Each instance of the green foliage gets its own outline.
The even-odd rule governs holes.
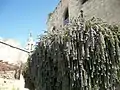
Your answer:
[[[35,51],[31,56],[28,61],[28,66],[27,70],[24,74],[24,76],[26,80],[30,85],[28,87],[32,85],[30,83],[35,84],[33,85],[36,90],[115,90],[115,85],[120,82],[120,31],[118,26],[116,25],[109,25],[103,22],[99,19],[92,18],[91,20],[86,21],[82,18],[78,17],[78,18],[68,25],[65,26],[62,30],[62,31],[51,33],[49,33],[41,38],[40,39],[38,46],[37,46]],[[29,79],[30,81],[27,80]]]

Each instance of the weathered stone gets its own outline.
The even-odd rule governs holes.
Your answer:
[[[84,15],[86,19],[89,19],[93,17],[101,18],[102,20],[107,22],[110,23],[114,24],[115,23],[120,24],[120,18],[119,20],[120,14],[120,0],[83,0],[87,2],[81,3],[84,1],[82,0],[60,0],[59,4],[57,6],[48,19],[47,23],[48,27],[48,29],[50,32],[53,28],[54,27],[59,30],[59,29],[61,29],[59,28],[64,26],[64,15],[67,8],[68,8],[69,16],[69,20],[71,20],[71,19],[76,17],[80,14],[80,10],[83,10],[84,11]]]

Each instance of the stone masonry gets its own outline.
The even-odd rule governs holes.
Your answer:
[[[55,27],[55,29],[59,29],[59,28],[64,26],[64,21],[66,10],[68,10],[68,16],[69,14],[68,18],[69,20],[78,16],[80,12],[80,10],[83,10],[84,14],[84,17],[87,19],[89,19],[93,17],[101,18],[102,20],[111,24],[111,23],[114,24],[116,23],[120,25],[120,0],[60,0],[59,4],[57,6],[53,12],[49,14],[49,17],[47,22],[48,28],[49,31],[53,30]]]
[[[66,15],[67,11],[68,13],[68,15],[67,16],[69,20],[70,20],[79,16],[81,10],[83,10],[84,14],[84,18],[87,19],[91,19],[93,17],[101,18],[104,21],[110,24],[116,24],[120,25],[120,0],[60,0],[60,1],[53,12],[49,14],[48,21],[47,20],[48,31],[50,31],[50,32],[55,29],[56,31],[56,29],[60,30],[60,27],[63,27],[65,25],[64,22]],[[119,84],[116,90],[120,90]]]

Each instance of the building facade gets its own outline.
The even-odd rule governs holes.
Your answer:
[[[104,21],[110,24],[116,24],[120,25],[120,0],[60,0],[60,1],[53,12],[49,14],[48,21],[47,20],[48,31],[57,30],[55,29],[61,30],[59,29],[65,25],[65,24],[69,23],[70,20],[79,16],[81,10],[83,10],[84,16],[85,19],[87,20],[92,18],[93,17],[100,18]],[[116,90],[120,90],[120,86],[119,84]]]
[[[102,20],[111,24],[112,22],[112,24],[116,23],[120,25],[120,0],[60,0],[59,4],[57,6],[53,12],[49,14],[48,21],[47,20],[48,30],[51,31],[55,29],[60,29],[58,28],[62,27],[72,19],[78,16],[79,15],[81,10],[83,10],[84,14],[84,17],[87,19],[91,19],[93,17],[101,18]]]

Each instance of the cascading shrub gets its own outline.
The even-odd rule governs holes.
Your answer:
[[[28,61],[28,67],[26,72],[24,72],[25,79],[29,78],[34,85],[35,90],[115,90],[117,82],[118,84],[120,80],[120,31],[118,26],[116,25],[110,25],[103,22],[99,19],[93,18],[90,20],[86,21],[81,17],[79,17],[73,21],[57,32],[57,29],[55,32],[49,33],[46,35],[40,38],[40,40],[34,52],[31,56]]]

